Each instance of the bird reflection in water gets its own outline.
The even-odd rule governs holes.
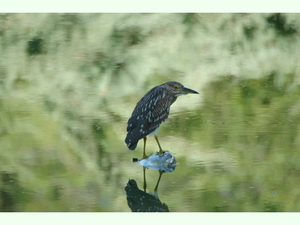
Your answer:
[[[127,197],[127,202],[132,212],[169,212],[168,206],[164,203],[161,202],[157,197],[139,189],[135,180],[131,179],[130,179],[127,184],[125,188],[126,193]]]
[[[152,154],[145,158],[139,160],[134,157],[133,162],[139,162],[143,167],[143,173],[144,183],[143,185],[144,191],[140,190],[135,180],[129,180],[125,189],[127,197],[127,201],[128,205],[133,212],[169,212],[168,206],[160,201],[158,195],[158,187],[163,173],[169,173],[174,171],[176,167],[177,163],[175,158],[170,152],[166,151],[162,153],[157,152]],[[146,180],[146,175],[145,170],[148,168],[160,171],[159,172],[158,180],[154,189],[154,193],[152,195],[146,192],[147,185]]]

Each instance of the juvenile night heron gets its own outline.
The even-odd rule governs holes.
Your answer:
[[[139,140],[143,138],[144,140],[144,147],[143,156],[145,159],[146,136],[153,133],[159,147],[159,153],[163,153],[163,151],[157,137],[159,127],[161,123],[166,121],[169,115],[170,107],[176,100],[178,96],[187,94],[192,93],[197,94],[199,93],[189,88],[185,88],[182,84],[172,81],[154,87],[144,95],[138,103],[133,111],[131,116],[128,121],[127,128],[127,134],[125,142],[130,150],[134,150],[137,146]]]

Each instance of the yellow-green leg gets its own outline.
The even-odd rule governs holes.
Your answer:
[[[146,146],[146,142],[147,138],[145,136],[144,139],[144,144],[143,155],[143,159],[147,158],[146,155],[145,150]]]
[[[157,135],[154,135],[155,138],[159,147],[159,153],[164,153],[164,151],[162,149],[158,139]]]

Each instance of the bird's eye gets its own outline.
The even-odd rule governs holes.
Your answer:
[[[179,88],[179,86],[175,85],[174,88],[176,90],[180,89]]]

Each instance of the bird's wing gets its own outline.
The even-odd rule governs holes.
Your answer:
[[[125,140],[128,146],[132,145],[148,135],[157,129],[161,123],[165,121],[168,118],[170,106],[166,104],[163,100],[165,95],[165,90],[157,88],[148,92],[137,104],[128,122],[127,130],[128,134]]]
[[[150,93],[145,95],[137,104],[128,122],[127,131],[129,131],[137,127],[141,129],[147,135],[152,132],[163,122],[168,118],[169,112],[170,107],[162,100],[165,95],[165,90],[157,88],[157,90],[153,89]]]

